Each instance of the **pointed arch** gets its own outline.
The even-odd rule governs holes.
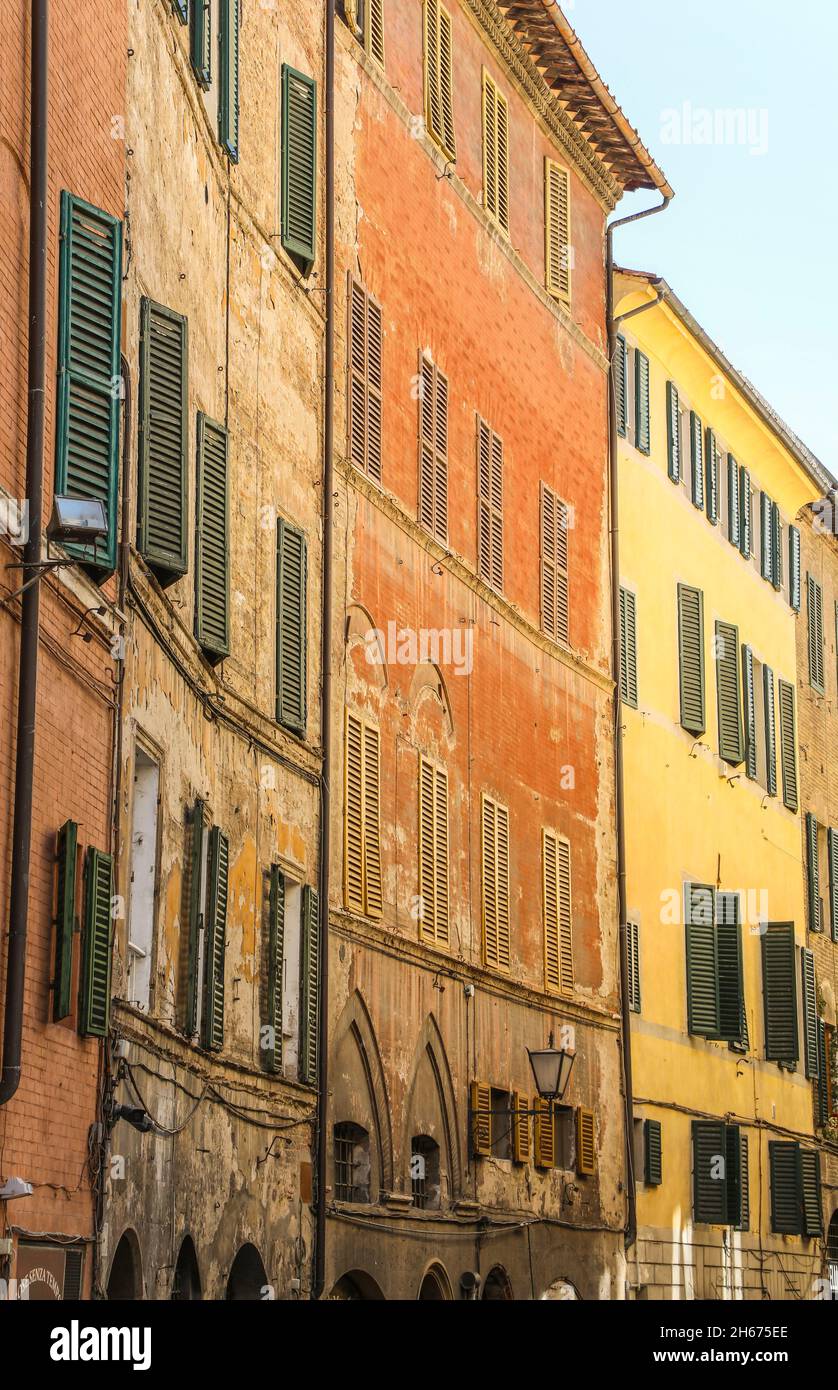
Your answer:
[[[345,643],[347,655],[357,645],[364,647],[367,655],[371,679],[383,690],[388,686],[387,654],[382,632],[366,607],[359,603],[353,603],[346,608],[345,635]]]
[[[447,1161],[452,1201],[461,1196],[461,1180],[462,1172],[459,1131],[455,1094],[445,1047],[439,1027],[432,1012],[426,1016],[418,1037],[412,1064],[404,1111],[404,1128],[402,1152],[409,1155],[412,1135],[416,1132],[414,1128],[414,1104],[416,1085],[423,1062],[428,1061],[434,1082],[444,1131],[439,1140]]]
[[[336,1056],[346,1036],[353,1040],[357,1051],[361,1072],[365,1080],[374,1134],[376,1155],[378,1163],[378,1186],[380,1190],[393,1191],[393,1149],[390,1107],[383,1067],[372,1020],[360,991],[356,989],[345,1005],[336,1029],[334,1051]],[[334,1113],[331,1121],[351,1120],[354,1116]]]
[[[439,666],[425,660],[417,665],[411,683],[408,700],[411,714],[415,717],[420,705],[425,698],[431,698],[441,710],[447,736],[452,738],[454,731],[454,723],[450,697],[445,678]]]

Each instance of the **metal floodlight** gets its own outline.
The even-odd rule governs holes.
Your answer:
[[[120,1104],[113,1107],[112,1118],[114,1123],[120,1119],[124,1119],[140,1132],[150,1132],[154,1127],[154,1123],[151,1118],[143,1108]]]
[[[561,1100],[567,1087],[576,1053],[554,1048],[553,1034],[551,1032],[547,1048],[539,1050],[527,1049],[538,1093],[541,1099],[550,1101]]]
[[[0,1189],[0,1201],[7,1201],[12,1199],[31,1196],[33,1191],[31,1183],[17,1176],[13,1176],[8,1178]]]
[[[52,514],[47,530],[48,539],[59,543],[72,542],[94,542],[107,538],[108,532],[107,514],[102,500],[55,495]]]

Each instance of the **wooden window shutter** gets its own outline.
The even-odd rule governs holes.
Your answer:
[[[742,645],[742,680],[743,700],[744,752],[747,774],[750,779],[756,779],[758,770],[758,752],[756,742],[756,700],[753,649],[748,645]]]
[[[551,1168],[556,1166],[555,1128],[555,1119],[552,1102],[536,1096],[533,1101],[534,1119],[534,1161],[537,1168]]]
[[[737,1229],[741,1231],[748,1231],[750,1226],[750,1193],[748,1136],[735,1126],[729,1126],[728,1129],[737,1129],[739,1133],[740,1154],[739,1171],[739,1219],[735,1224]]]
[[[188,512],[187,491],[188,349],[188,321],[182,316],[144,297],[141,302],[138,543],[142,554],[164,584],[186,573]]]
[[[622,335],[617,335],[613,363],[613,386],[616,408],[617,432],[622,437],[627,437],[628,427],[628,352],[626,342]]]
[[[762,578],[771,582],[773,578],[772,514],[772,503],[770,497],[762,490],[760,496],[760,539],[761,573]]]
[[[677,593],[678,601],[679,668],[681,724],[688,731],[698,735],[706,730],[705,705],[703,623],[703,591],[679,583]]]
[[[685,891],[687,996],[689,1034],[710,1036],[719,1036],[720,1024],[719,971],[715,922],[715,893],[711,886],[696,884],[686,884]]]
[[[827,1072],[828,1061],[827,1040],[827,1031],[825,1021],[819,1017],[818,1022],[818,1058],[819,1064],[817,1085],[815,1089],[815,1118],[816,1128],[825,1126],[829,1118],[830,1109],[829,1100],[829,1080]]]
[[[593,1111],[582,1107],[577,1107],[576,1114],[576,1170],[578,1174],[587,1175],[592,1175],[596,1172],[597,1162],[595,1124],[595,1116]]]
[[[363,914],[365,909],[363,858],[364,830],[363,825],[364,788],[363,773],[363,722],[347,709],[345,735],[344,879],[344,898],[347,909]]]
[[[800,534],[797,527],[790,525],[788,529],[789,571],[789,597],[790,605],[795,612],[799,612],[801,607],[801,559]]]
[[[777,791],[776,743],[776,723],[774,681],[774,675],[771,667],[763,666],[763,694],[765,714],[766,766],[766,782],[768,794],[776,797]]]
[[[498,964],[500,968],[508,970],[510,965],[510,891],[509,868],[509,813],[505,806],[497,805],[496,811],[497,850],[496,855]]]
[[[229,840],[218,827],[214,825],[210,832],[208,852],[208,881],[204,949],[204,985],[202,1027],[202,1046],[208,1050],[221,1051],[224,1039],[224,1016],[226,937],[229,867]]]
[[[96,544],[71,544],[65,548],[99,578],[113,571],[116,561],[116,550],[121,360],[122,225],[119,220],[64,191],[61,195],[60,232],[58,363],[55,493],[102,501],[108,524],[107,539]]]
[[[741,763],[744,757],[743,744],[739,658],[739,640],[737,627],[718,620],[715,625],[715,639],[719,734],[719,751],[722,759],[733,765]]]
[[[819,829],[817,819],[810,811],[805,814],[805,827],[807,870],[807,890],[809,931],[822,932],[819,866],[818,833]]]
[[[647,1185],[660,1185],[662,1181],[662,1130],[660,1122],[647,1119],[644,1123],[644,1180]]]
[[[748,1048],[748,1034],[745,1001],[739,893],[733,892],[719,892],[716,897],[716,947],[718,967],[719,1021],[718,1036],[734,1044]]]
[[[419,522],[438,540],[447,545],[448,531],[448,404],[449,398],[448,379],[424,353],[420,357],[419,442]]]
[[[284,953],[285,878],[278,866],[273,864],[270,871],[267,989],[267,1023],[270,1030],[268,1045],[264,1050],[266,1069],[273,1074],[281,1074],[283,1062],[283,987]]]
[[[52,1019],[56,1022],[69,1016],[71,1011],[71,1000],[73,937],[75,925],[78,825],[69,819],[58,832],[56,855],[56,891],[55,944]]]
[[[727,458],[728,480],[728,537],[731,544],[739,549],[740,543],[740,525],[741,521],[739,495],[739,467],[733,455],[728,453]]]
[[[528,1161],[530,1153],[529,1105],[527,1095],[517,1091],[512,1092],[512,1151],[513,1161],[523,1163]]]
[[[385,62],[384,23],[383,14],[384,0],[367,0],[367,6],[364,38],[366,51],[383,69]]]
[[[302,954],[300,1020],[300,1079],[304,1084],[313,1085],[317,1082],[319,1059],[320,961],[321,929],[319,895],[310,885],[304,885],[302,899]]]
[[[317,167],[317,85],[315,80],[284,63],[282,70],[282,209],[281,228],[282,244],[287,252],[301,261],[308,273],[316,255]]]
[[[802,1216],[802,1233],[809,1237],[820,1237],[824,1235],[822,1204],[820,1161],[820,1154],[817,1150],[800,1148],[800,1173]]]
[[[834,828],[827,828],[827,856],[829,871],[829,902],[831,933],[832,940],[838,943],[838,831]]]
[[[486,422],[478,416],[477,427],[478,473],[478,569],[481,578],[500,593],[503,588],[503,443]]]
[[[800,1151],[797,1142],[771,1140],[769,1144],[769,1157],[771,1200],[771,1227],[773,1232],[784,1234],[800,1234],[802,1226],[802,1215],[800,1169]]]
[[[510,964],[509,883],[509,825],[507,808],[484,795],[482,799],[482,820],[481,831],[484,958],[487,965],[506,970]]]
[[[807,597],[809,676],[811,686],[822,694],[824,691],[822,596],[822,590],[820,585],[811,575],[807,575]]]
[[[805,1075],[809,1079],[818,1079],[819,1073],[817,991],[814,953],[802,946],[800,950],[801,965],[802,1009]]]
[[[635,354],[635,410],[636,428],[635,443],[638,450],[648,456],[651,448],[650,427],[650,371],[648,358],[637,348]]]
[[[725,1140],[725,1161],[724,1180],[726,1191],[726,1222],[737,1229],[741,1229],[742,1203],[742,1147],[740,1126],[727,1124],[724,1126]]]
[[[542,627],[545,633],[556,641],[567,644],[569,639],[569,573],[568,550],[568,507],[543,481],[541,487],[541,569]]]
[[[545,829],[542,833],[543,907],[545,965],[545,984],[547,989],[569,993],[573,991],[572,913],[570,847],[568,842]]]
[[[483,75],[483,182],[484,208],[505,233],[509,233],[509,183],[508,102],[485,69]]]
[[[667,441],[668,477],[676,484],[680,482],[681,472],[681,441],[679,392],[673,382],[667,381]]]
[[[229,654],[229,590],[230,586],[228,436],[223,426],[198,412],[198,489],[196,563],[196,638],[211,660],[219,660]]]
[[[727,1182],[727,1150],[726,1127],[724,1123],[715,1121],[692,1121],[693,1156],[693,1214],[696,1222],[712,1224],[726,1224],[728,1219]]]
[[[692,477],[692,502],[700,510],[704,510],[704,470],[703,425],[701,420],[694,410],[690,410],[690,437]]]
[[[185,900],[188,905],[188,924],[186,950],[184,963],[186,967],[186,987],[183,993],[184,1005],[183,1029],[188,1037],[193,1037],[197,1030],[199,981],[198,977],[200,933],[202,922],[201,888],[204,836],[204,801],[197,800],[193,809],[188,829],[188,856],[186,862]]]
[[[636,594],[621,587],[620,592],[620,692],[622,701],[635,709],[638,704],[636,621]]]
[[[740,551],[744,558],[749,558],[751,553],[753,526],[751,488],[750,471],[743,466],[739,470],[738,498],[740,511],[739,534]]]
[[[630,1011],[640,1013],[641,1009],[640,967],[639,954],[639,923],[630,921],[626,925],[626,941],[629,1005]]]
[[[380,484],[382,475],[382,316],[380,306],[350,275],[348,282],[349,321],[348,326],[348,426],[350,459],[355,466]]]
[[[570,176],[567,169],[546,157],[545,164],[546,279],[546,287],[548,292],[566,304],[570,303],[571,287],[570,190]]]
[[[199,85],[208,90],[212,81],[212,29],[211,0],[191,0],[191,22],[190,53],[192,65]]]
[[[449,941],[449,847],[448,810],[448,777],[445,771],[420,756],[419,765],[419,890],[422,907],[420,922],[420,934],[426,939],[446,946]]]
[[[453,52],[451,15],[437,0],[424,0],[424,51],[425,119],[428,133],[450,161],[456,160],[456,145],[453,112]]]
[[[765,1053],[766,1059],[795,1065],[799,1058],[794,930],[794,923],[767,923],[761,939],[762,953]]]
[[[470,1086],[470,1128],[472,1155],[480,1157],[490,1157],[492,1150],[491,1086],[473,1081]]]
[[[364,872],[365,906],[367,915],[380,918],[383,908],[381,858],[380,799],[380,735],[378,730],[368,723],[364,726]]]
[[[778,691],[780,718],[780,739],[783,797],[783,805],[795,813],[798,809],[796,738],[795,698],[793,685],[782,680],[778,680]]]
[[[219,129],[219,142],[234,163],[239,162],[239,0],[219,0],[220,5],[219,32],[220,72],[220,83],[218,109]]]
[[[303,532],[279,518],[277,524],[276,666],[276,718],[278,723],[304,737],[306,729],[307,699],[307,544]]]
[[[112,856],[90,846],[86,854],[84,886],[84,927],[80,989],[78,1030],[81,1035],[105,1038],[108,1032],[111,988],[111,912],[113,873]]]
[[[714,525],[718,524],[719,516],[719,454],[715,434],[712,428],[707,426],[705,440],[706,480],[706,511],[708,520]]]
[[[782,587],[783,579],[782,521],[778,504],[773,501],[771,512],[772,579],[773,587],[779,591]]]

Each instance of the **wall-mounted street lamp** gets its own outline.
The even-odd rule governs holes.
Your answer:
[[[95,554],[97,542],[108,537],[108,522],[104,503],[100,500],[56,495],[53,501],[53,510],[46,532],[47,540],[63,544],[81,543],[93,545]],[[13,565],[6,567],[36,571],[18,590],[4,598],[0,607],[5,607],[43,577],[45,573],[78,563],[74,557],[67,556],[23,565]]]
[[[553,1033],[551,1031],[547,1047],[540,1050],[527,1049],[539,1097],[543,1100],[551,1101],[562,1100],[566,1090],[575,1058],[575,1054],[562,1049],[555,1049]]]

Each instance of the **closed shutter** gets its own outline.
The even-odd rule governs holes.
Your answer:
[[[728,491],[728,536],[730,543],[738,548],[740,544],[740,520],[739,487],[739,467],[732,454],[727,454]]]
[[[822,932],[819,869],[818,834],[819,829],[817,819],[810,811],[805,814],[805,827],[807,870],[807,888],[809,929],[813,932]]]
[[[62,191],[60,243],[58,365],[55,494],[100,500],[104,505],[108,528],[107,538],[95,545],[72,544],[65,548],[80,562],[89,565],[98,578],[112,571],[116,561],[116,525],[120,384],[122,224],[116,218]]]
[[[704,506],[704,464],[703,441],[703,423],[695,411],[690,410],[690,434],[692,478],[692,501],[697,508],[703,510]]]
[[[300,1079],[304,1084],[313,1085],[317,1083],[319,1051],[320,963],[321,932],[319,894],[309,885],[304,885],[302,899],[302,957],[300,1013]]]
[[[349,453],[353,464],[377,482],[382,480],[382,316],[380,307],[350,275],[348,282],[348,371],[348,421]]]
[[[419,521],[432,535],[445,544],[448,536],[448,402],[449,396],[447,379],[426,355],[420,356],[419,447]]]
[[[719,516],[719,456],[715,433],[709,426],[706,430],[705,443],[706,490],[706,511],[708,520],[714,525],[718,524]]]
[[[617,431],[621,437],[626,437],[628,428],[628,362],[627,345],[622,335],[617,335],[613,362],[613,385],[616,407]]]
[[[285,879],[278,866],[272,865],[270,872],[268,951],[267,972],[267,1024],[270,1031],[264,1051],[266,1069],[273,1074],[281,1073],[283,1062],[283,987],[284,953]]]
[[[186,318],[145,298],[141,302],[138,543],[142,554],[164,584],[187,571],[187,400],[188,328]]]
[[[769,1141],[769,1157],[771,1200],[771,1227],[773,1232],[784,1234],[800,1234],[802,1227],[801,1172],[799,1145],[793,1141]]]
[[[774,678],[772,668],[763,666],[763,689],[766,754],[766,786],[769,796],[776,796],[777,792],[776,739],[776,724]]]
[[[779,679],[778,688],[780,719],[780,746],[784,805],[794,813],[798,810],[795,705],[794,685]]]
[[[545,968],[546,989],[569,993],[573,991],[574,978],[573,967],[570,845],[566,840],[544,829],[542,837],[543,901]]]
[[[555,1119],[552,1102],[536,1097],[533,1099],[534,1121],[534,1161],[536,1166],[540,1168],[556,1167],[555,1128]]]
[[[106,1037],[108,1032],[111,988],[111,912],[113,869],[111,855],[90,847],[86,855],[84,887],[84,928],[80,990],[78,1030],[84,1036]]]
[[[727,1179],[727,1141],[725,1124],[717,1121],[692,1121],[693,1162],[693,1214],[696,1222],[712,1224],[726,1224],[728,1220]]]
[[[834,828],[827,828],[827,854],[829,870],[829,895],[831,934],[832,940],[838,942],[838,831]]]
[[[304,737],[306,729],[307,699],[306,661],[307,653],[307,547],[304,533],[279,518],[277,525],[276,663],[276,718],[278,723]]]
[[[218,827],[213,827],[209,837],[207,912],[205,927],[204,956],[204,986],[202,1028],[202,1045],[209,1050],[220,1051],[223,1045],[224,1033],[225,965],[229,862],[229,841]]]
[[[703,591],[679,583],[677,593],[678,603],[679,668],[681,723],[685,729],[695,734],[702,734],[705,730],[703,615]]]
[[[662,1132],[660,1122],[646,1119],[644,1123],[644,1180],[647,1185],[660,1185],[662,1181]]]
[[[385,63],[385,54],[383,8],[384,0],[367,0],[367,10],[365,30],[365,47],[370,56],[383,68]]]
[[[308,271],[315,258],[316,250],[317,130],[317,83],[311,78],[285,64],[282,70],[282,244],[286,251],[300,260]]]
[[[823,1127],[827,1123],[829,1116],[829,1081],[827,1073],[827,1036],[826,1025],[823,1019],[818,1019],[818,1077],[815,1089],[815,1105],[816,1127]]]
[[[668,477],[675,483],[680,482],[681,472],[680,413],[679,394],[674,384],[670,380],[667,384],[667,437]]]
[[[716,899],[716,940],[718,967],[719,1009],[719,1037],[747,1048],[748,1036],[745,1004],[739,893],[719,892]]]
[[[211,0],[192,0],[191,9],[191,61],[199,84],[205,89],[210,88],[212,77],[211,59],[212,49],[211,33],[212,29],[211,10]]]
[[[771,509],[771,539],[772,561],[772,579],[773,587],[779,591],[782,587],[783,579],[782,521],[778,504],[773,501]]]
[[[800,1170],[802,1209],[802,1233],[809,1237],[824,1235],[821,1189],[820,1154],[815,1150],[800,1149]]]
[[[751,481],[749,470],[743,466],[739,469],[739,482],[738,493],[740,514],[739,535],[740,550],[744,558],[750,558],[752,546],[753,526]]]
[[[219,142],[234,162],[238,162],[239,154],[239,0],[220,0],[220,25],[219,38],[221,75],[218,106],[219,128]]]
[[[794,923],[770,923],[765,926],[762,938],[763,991],[766,1059],[795,1065],[799,1057],[795,964]]]
[[[749,1231],[750,1223],[750,1196],[749,1163],[748,1136],[740,1131],[739,1203],[739,1220],[735,1224],[737,1229],[741,1231]]]
[[[456,160],[456,146],[453,113],[453,73],[452,24],[450,15],[437,0],[425,0],[424,12],[425,82],[425,120],[430,135],[450,160]]]
[[[472,1155],[490,1157],[492,1150],[491,1090],[490,1086],[477,1082],[472,1082],[470,1086],[470,1128]]]
[[[198,642],[211,660],[219,660],[229,654],[229,506],[228,437],[226,428],[198,412],[198,489],[196,561],[196,634]]]
[[[508,809],[484,795],[482,799],[482,876],[484,955],[486,964],[508,971],[510,961],[509,884],[509,828]]]
[[[366,724],[364,730],[364,881],[367,916],[381,917],[383,908],[380,834],[380,733],[374,726]]]
[[[756,701],[753,652],[751,646],[743,645],[742,654],[743,711],[744,719],[744,750],[747,774],[749,778],[756,779],[758,770],[758,752],[756,742]]]
[[[725,1128],[725,1176],[726,1198],[726,1222],[735,1228],[741,1229],[742,1205],[742,1138],[739,1126],[727,1124]]]
[[[733,625],[718,621],[715,625],[716,643],[716,662],[719,732],[719,749],[721,758],[734,766],[741,763],[744,755],[740,695],[739,650],[738,629]]]
[[[509,189],[508,102],[485,69],[483,75],[483,182],[484,208],[507,235],[509,230]]]
[[[55,1022],[69,1016],[71,1009],[72,960],[75,919],[78,824],[68,819],[58,832],[56,855],[56,893],[55,944],[52,1017]]]
[[[801,607],[801,561],[800,534],[797,527],[790,525],[788,529],[790,604],[794,611],[799,612]]]
[[[816,1080],[819,1076],[817,993],[814,953],[806,948],[800,948],[801,964],[802,1006],[805,1074],[807,1078]]]
[[[448,778],[445,771],[420,756],[419,765],[419,890],[421,901],[420,933],[426,939],[444,945],[449,943],[449,883]]]
[[[503,442],[479,416],[477,421],[478,481],[478,567],[480,578],[500,592],[503,588]]]
[[[820,585],[811,575],[807,575],[807,606],[808,628],[809,672],[810,684],[822,694],[824,690],[822,599],[822,590]]]
[[[199,799],[195,804],[188,827],[188,856],[186,862],[187,881],[185,885],[185,900],[188,905],[188,931],[184,964],[186,968],[186,987],[183,993],[184,1009],[183,1028],[188,1037],[193,1037],[197,1031],[200,945],[200,932],[202,924],[202,910],[201,893],[204,838],[204,803]]]
[[[576,1117],[576,1170],[579,1175],[592,1175],[596,1172],[597,1162],[595,1116],[592,1110],[577,1106]]]
[[[692,1035],[719,1036],[720,1024],[719,976],[713,888],[707,885],[687,884],[685,890],[687,997],[688,1015],[688,1030]]]
[[[620,592],[620,692],[622,701],[635,709],[638,704],[636,621],[636,595],[621,587]]]
[[[626,926],[627,970],[628,974],[629,1002],[629,1007],[631,1011],[639,1013],[641,1009],[640,966],[639,957],[639,923],[629,921]]]
[[[566,505],[546,484],[541,483],[541,568],[542,626],[545,633],[556,641],[567,644],[569,636],[568,510]]]
[[[645,455],[649,455],[651,446],[650,437],[650,378],[649,359],[637,348],[635,354],[635,396],[636,428],[635,443],[638,450]]]
[[[363,859],[363,802],[364,798],[363,775],[363,722],[347,710],[345,736],[344,851],[344,898],[347,909],[363,914],[365,910]]]
[[[570,199],[570,176],[567,169],[546,157],[545,164],[546,279],[546,288],[553,295],[567,304],[570,300],[571,286]]]
[[[763,579],[773,583],[772,502],[770,498],[765,492],[760,491],[760,539],[761,573]]]
[[[512,1091],[512,1150],[513,1160],[520,1163],[528,1162],[530,1150],[529,1113],[528,1096],[518,1091]]]

